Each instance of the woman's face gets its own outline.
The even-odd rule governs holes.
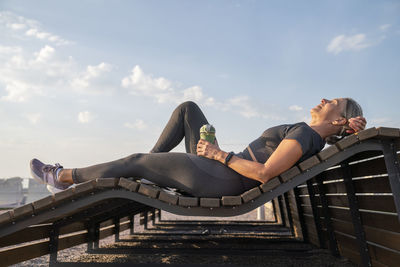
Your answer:
[[[320,104],[311,109],[311,111],[310,111],[312,115],[316,115],[320,118],[326,120],[335,120],[338,118],[343,117],[343,112],[345,108],[347,99],[341,98],[336,98],[331,100],[323,98],[320,103]]]

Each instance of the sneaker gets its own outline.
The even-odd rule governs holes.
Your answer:
[[[63,190],[67,189],[70,185],[71,184],[59,182],[57,179],[56,174],[58,169],[62,169],[63,168],[58,162],[54,165],[47,165],[43,163],[37,159],[32,159],[30,162],[30,166],[32,177],[39,182],[45,184],[47,184],[61,190]]]

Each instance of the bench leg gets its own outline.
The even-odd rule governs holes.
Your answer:
[[[400,166],[396,149],[394,142],[389,140],[383,140],[383,148],[384,157],[391,188],[392,190],[394,200],[399,221],[400,221]]]
[[[49,250],[50,256],[49,265],[51,266],[53,266],[58,263],[57,259],[58,247],[59,233],[59,229],[58,225],[53,224],[53,225],[50,231]]]
[[[133,235],[134,233],[134,215],[131,215],[130,218],[130,222],[129,226],[130,230],[130,234]]]
[[[346,188],[346,192],[354,229],[354,232],[358,242],[360,253],[361,262],[361,266],[371,266],[371,259],[369,253],[368,246],[366,240],[364,228],[361,219],[357,197],[355,194],[354,182],[353,184],[351,169],[347,161],[344,161],[341,165],[343,172],[344,183]]]
[[[114,220],[115,236],[115,242],[121,241],[120,240],[120,219],[119,217],[115,217]]]

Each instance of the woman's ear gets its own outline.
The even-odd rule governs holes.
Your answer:
[[[343,117],[341,117],[331,122],[332,125],[339,126],[345,126],[347,123],[347,119]]]

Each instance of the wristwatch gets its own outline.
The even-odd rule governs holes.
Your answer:
[[[224,164],[227,165],[228,165],[228,163],[233,156],[234,156],[234,152],[232,150],[231,153],[230,151],[225,159]]]

